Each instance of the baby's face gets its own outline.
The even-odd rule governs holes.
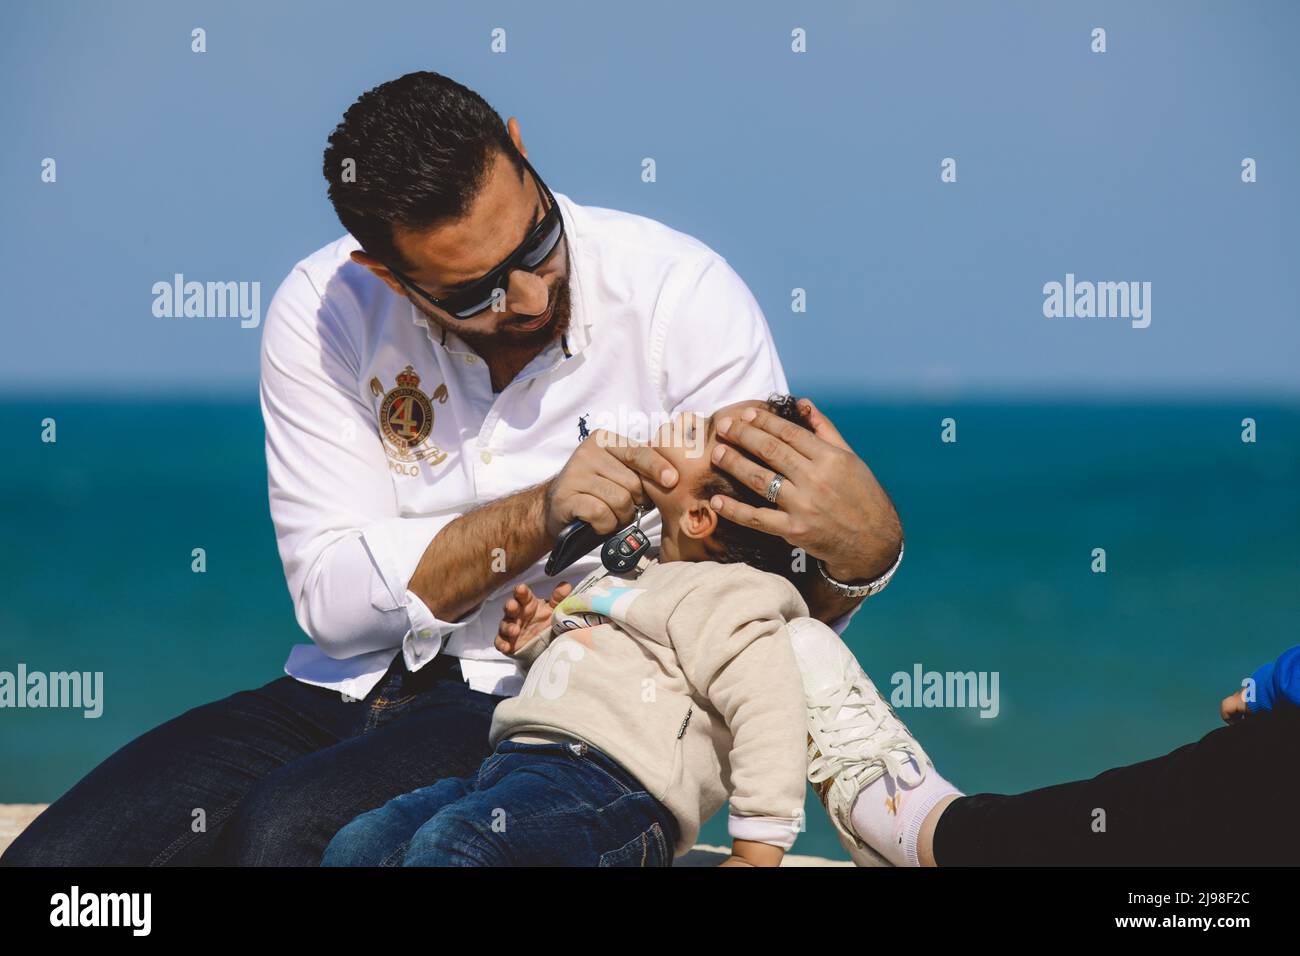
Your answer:
[[[683,512],[701,503],[694,493],[702,478],[713,468],[711,456],[719,441],[716,435],[716,423],[727,417],[735,417],[747,407],[765,407],[765,403],[758,400],[749,400],[726,406],[715,411],[712,416],[702,416],[691,413],[683,413],[661,427],[650,443],[678,471],[679,479],[675,486],[669,490],[646,483],[646,492],[659,510],[665,526],[676,521]]]

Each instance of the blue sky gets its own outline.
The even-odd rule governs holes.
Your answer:
[[[153,316],[151,285],[181,271],[188,279],[262,282],[262,309],[292,263],[340,234],[325,194],[319,159],[328,132],[359,92],[412,69],[437,69],[480,91],[504,117],[519,116],[532,159],[553,187],[580,202],[644,213],[707,241],[747,280],[768,315],[793,383],[807,390],[906,395],[999,392],[1117,395],[1300,391],[1298,134],[1300,5],[1286,2],[1200,3],[776,3],[317,3],[287,2],[11,4],[0,15],[0,129],[0,258],[8,298],[0,350],[0,382],[6,390],[171,391],[253,394],[259,333],[230,320],[167,320]],[[1044,318],[1042,286],[1070,273],[1082,280],[1151,282],[1152,324],[1143,330],[1123,320]],[[791,288],[807,289],[808,312],[790,312]],[[207,53],[190,52],[191,28],[207,30]],[[1242,158],[1258,161],[1258,183],[1241,183]],[[957,183],[939,182],[944,157],[957,159]],[[790,31],[806,29],[808,53],[791,53]],[[1090,52],[1092,28],[1107,30],[1107,53]],[[40,182],[43,158],[57,159],[57,183]],[[656,159],[658,182],[640,181],[642,158]],[[494,27],[506,29],[507,53],[490,52]]]

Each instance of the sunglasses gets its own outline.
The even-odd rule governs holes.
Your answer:
[[[466,320],[488,309],[492,304],[497,290],[508,291],[509,275],[514,270],[535,271],[553,252],[564,235],[562,219],[558,205],[552,193],[521,153],[517,153],[548,206],[546,212],[521,243],[507,258],[481,277],[461,285],[451,294],[443,298],[436,297],[421,288],[402,272],[390,265],[386,266],[403,286],[430,304],[446,312],[458,320]]]

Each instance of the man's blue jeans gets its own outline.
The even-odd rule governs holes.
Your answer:
[[[672,814],[615,761],[584,742],[529,744],[505,740],[472,777],[444,780],[395,798],[382,807],[363,814],[340,831],[328,845],[323,866],[670,866],[678,830]]]
[[[492,711],[502,698],[469,690],[454,658],[438,658],[415,674],[407,671],[399,654],[392,668],[364,701],[345,701],[339,693],[285,678],[188,711],[123,746],[47,809],[6,851],[0,865],[317,865],[328,842],[340,828],[360,814],[432,781],[471,774],[489,753],[488,736]]]

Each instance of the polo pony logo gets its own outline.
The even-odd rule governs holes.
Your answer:
[[[446,453],[428,441],[435,419],[433,403],[445,404],[449,395],[445,384],[438,386],[431,398],[419,389],[420,379],[410,364],[396,378],[396,387],[386,393],[379,378],[371,378],[370,387],[373,397],[383,396],[378,411],[378,425],[390,458],[406,464],[428,459],[430,464],[438,464],[446,458]],[[402,473],[413,475],[418,470],[394,467]]]

